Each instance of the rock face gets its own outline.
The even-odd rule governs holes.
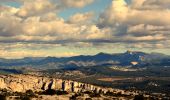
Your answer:
[[[88,84],[78,82],[67,80],[58,79],[43,77],[37,76],[25,75],[21,74],[23,75],[0,75],[0,89],[6,89],[15,92],[24,92],[28,90],[37,91],[41,91],[49,89],[61,90],[71,92],[79,92],[88,90],[90,91],[105,92],[106,90],[106,89],[96,86],[95,86]]]

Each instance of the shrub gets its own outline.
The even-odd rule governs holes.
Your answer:
[[[6,96],[4,95],[0,95],[0,100],[6,100]]]
[[[87,98],[84,100],[93,100],[91,98]]]
[[[134,98],[134,100],[144,100],[144,96],[142,95],[136,95]]]
[[[73,95],[70,97],[70,100],[77,100],[75,99],[79,96],[81,96],[81,94],[77,94],[77,93]]]
[[[87,94],[91,94],[93,92],[87,91],[83,92],[83,93]]]
[[[49,90],[44,90],[46,91],[42,92],[42,94],[47,95],[55,95],[56,94],[56,90],[51,89],[47,89]]]
[[[66,91],[57,90],[56,93],[58,95],[65,95],[69,93]]]
[[[27,90],[26,92],[26,96],[27,95],[31,97],[36,97],[36,96],[32,90]]]
[[[21,96],[20,99],[23,100],[31,100],[31,97],[27,96]]]
[[[102,96],[98,93],[92,93],[88,95],[91,97],[100,97]]]
[[[112,92],[108,91],[105,93],[105,95],[110,96],[114,96],[116,95]]]

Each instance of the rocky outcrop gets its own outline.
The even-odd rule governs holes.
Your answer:
[[[68,80],[57,79],[53,78],[42,77],[38,76],[25,75],[21,74],[23,75],[0,75],[0,89],[6,89],[10,91],[17,92],[24,92],[28,90],[37,91],[43,91],[49,89],[61,90],[71,92],[77,92],[87,91],[105,92],[109,90],[107,89],[92,85],[79,82],[72,81]]]

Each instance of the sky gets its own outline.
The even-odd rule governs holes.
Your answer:
[[[0,58],[12,58],[35,57],[45,57],[47,56],[64,57],[82,55],[92,55],[96,54],[100,52],[111,53],[115,53],[124,52],[128,50],[136,51],[165,53],[164,54],[170,55],[170,11],[170,0],[0,0]]]

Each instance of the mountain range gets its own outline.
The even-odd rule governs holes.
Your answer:
[[[27,57],[20,59],[7,59],[1,58],[0,61],[0,65],[1,69],[3,67],[7,68],[8,67],[34,67],[50,69],[57,68],[72,68],[92,66],[105,66],[110,65],[129,66],[134,66],[138,67],[149,66],[170,66],[170,56],[158,53],[147,53],[136,51],[128,51],[124,53],[107,54],[109,53],[99,53],[95,55],[84,55],[69,57],[63,57],[59,58],[55,57]]]

